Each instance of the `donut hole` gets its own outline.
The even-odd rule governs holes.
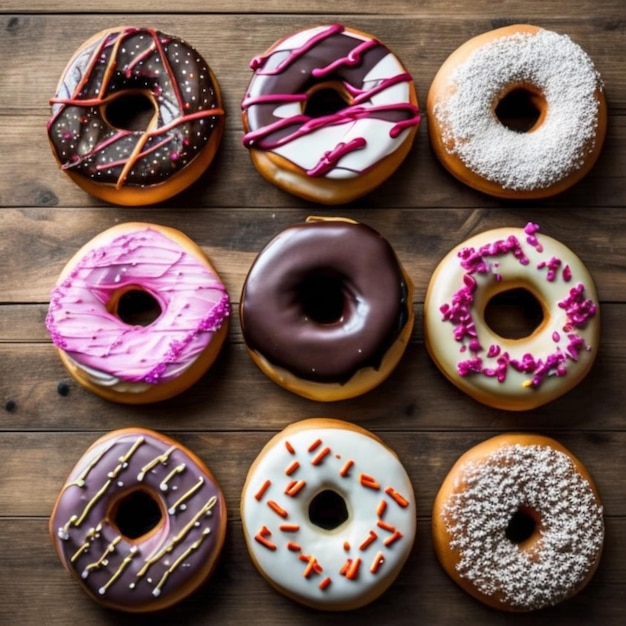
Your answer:
[[[120,320],[126,324],[136,326],[148,326],[158,319],[162,312],[160,305],[154,296],[148,292],[139,288],[131,288],[120,294],[113,306],[113,312]]]
[[[318,324],[334,324],[342,321],[345,307],[345,281],[338,273],[330,271],[319,271],[306,276],[297,288],[297,296],[305,317]]]
[[[519,133],[525,133],[531,131],[538,123],[541,119],[546,106],[546,102],[542,95],[536,91],[526,87],[518,87],[505,94],[498,102],[495,109],[495,114],[500,123],[512,131]]]
[[[485,322],[490,329],[499,336],[506,339],[521,339],[531,336],[541,325],[544,319],[544,315],[542,306],[535,296],[528,290],[524,288],[514,288],[496,293],[487,303],[484,313]]]
[[[148,534],[161,523],[163,516],[161,508],[156,500],[149,493],[144,490],[137,489],[124,495],[114,504],[110,518],[112,523],[123,536],[131,540],[137,540]]]
[[[335,491],[330,489],[325,489],[316,495],[311,501],[309,505],[309,519],[311,523],[318,527],[328,531],[332,531],[340,526],[349,519],[349,515],[346,503],[343,497]]]
[[[309,92],[303,111],[304,115],[313,118],[317,118],[325,116],[334,115],[348,106],[349,102],[346,93],[339,85],[335,86],[330,82]]]
[[[113,127],[120,130],[133,131],[145,131],[149,126],[157,111],[154,100],[147,93],[139,91],[129,91],[121,94],[109,101],[104,107],[103,114],[108,123]]]
[[[508,540],[517,545],[522,544],[532,537],[536,530],[537,526],[537,522],[536,518],[531,511],[521,506],[514,512],[509,521],[505,531],[505,535]]]

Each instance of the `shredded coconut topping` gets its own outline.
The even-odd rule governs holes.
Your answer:
[[[462,467],[455,482],[454,490],[441,512],[451,538],[450,547],[459,552],[458,575],[472,582],[479,591],[489,596],[500,593],[502,602],[513,607],[526,610],[537,609],[556,604],[569,596],[584,579],[600,555],[604,536],[603,511],[590,484],[577,470],[573,462],[567,455],[548,446],[515,444],[504,447],[479,463],[469,462]],[[509,540],[505,533],[512,517],[521,508],[531,511],[539,518],[537,529],[540,536],[535,546],[528,549]]]
[[[581,167],[586,157],[594,148],[599,106],[595,91],[602,89],[602,82],[589,56],[567,36],[541,29],[537,34],[520,33],[496,39],[476,50],[452,72],[450,79],[452,93],[447,99],[436,104],[433,111],[442,128],[442,138],[448,152],[457,156],[468,169],[505,189],[531,190],[549,187]],[[525,84],[539,89],[547,104],[546,116],[542,124],[531,132],[518,133],[499,122],[494,112],[495,106],[503,93],[510,84]]]

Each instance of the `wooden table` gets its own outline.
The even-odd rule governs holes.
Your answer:
[[[382,14],[377,3],[364,1],[233,0],[229,3],[194,0],[168,4],[137,0],[130,5],[119,0],[43,1],[3,0],[0,69],[0,276],[0,624],[339,624],[500,624],[626,624],[626,480],[624,476],[626,456],[626,255],[626,88],[624,0],[492,2],[487,0],[389,0]],[[368,223],[388,237],[415,282],[416,327],[405,357],[388,382],[361,398],[326,405],[302,399],[278,388],[256,369],[245,351],[236,314],[229,339],[215,367],[200,383],[175,399],[154,406],[132,407],[107,402],[83,390],[69,378],[53,349],[43,324],[51,289],[62,267],[78,248],[102,230],[122,221],[139,220],[173,226],[191,235],[213,259],[237,305],[244,278],[257,252],[276,232],[310,214],[345,215]],[[248,61],[281,36],[307,26],[338,21],[377,35],[401,57],[415,78],[422,105],[435,72],[450,52],[473,35],[507,23],[529,22],[568,34],[589,52],[605,80],[609,104],[609,131],[602,155],[589,176],[570,191],[544,202],[502,202],[473,191],[449,177],[430,152],[425,120],[409,157],[392,179],[362,200],[341,208],[323,208],[284,194],[260,178],[241,144],[240,101],[250,77]],[[294,420],[321,415],[350,420],[376,432],[398,452],[414,483],[418,505],[418,534],[415,547],[397,583],[376,603],[350,614],[323,614],[299,606],[273,591],[254,569],[245,549],[238,509],[242,484],[248,467],[269,437]],[[496,226],[521,226],[531,220],[576,251],[594,274],[602,305],[602,345],[593,371],[576,389],[548,406],[521,414],[489,409],[471,400],[443,378],[425,352],[421,327],[425,290],[434,267],[449,249],[473,234]],[[162,615],[139,618],[103,610],[84,595],[58,562],[47,533],[48,515],[66,475],[91,442],[105,432],[132,424],[161,430],[195,450],[213,469],[224,489],[230,510],[227,542],[216,575],[199,593]],[[225,138],[215,163],[195,186],[162,206],[130,209],[107,205],[86,195],[58,170],[48,149],[45,126],[55,85],[71,53],[94,32],[120,23],[153,26],[185,38],[209,60],[223,88],[228,117]],[[493,434],[513,430],[536,431],[556,437],[578,455],[596,479],[606,510],[606,549],[596,576],[582,593],[560,606],[527,616],[511,616],[482,607],[447,578],[434,557],[430,537],[430,509],[438,487],[455,459],[465,450]]]

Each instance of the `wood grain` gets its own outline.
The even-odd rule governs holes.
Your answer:
[[[626,50],[623,0],[490,1],[486,0],[390,0],[384,4],[362,1],[233,0],[229,3],[193,0],[158,6],[152,1],[85,0],[81,3],[5,0],[0,11],[0,126],[0,471],[0,624],[48,625],[205,624],[312,625],[359,624],[511,624],[512,617],[483,607],[450,581],[436,562],[430,539],[430,508],[440,484],[455,459],[473,445],[501,431],[535,431],[557,438],[581,459],[598,483],[606,514],[606,548],[598,571],[586,589],[572,600],[536,614],[514,616],[516,624],[599,624],[617,626],[626,623],[626,498],[626,384],[626,74],[622,68]],[[604,79],[609,103],[609,132],[598,164],[582,182],[561,195],[542,202],[504,202],[476,193],[450,177],[433,156],[428,142],[426,114],[409,156],[393,177],[367,197],[348,206],[326,209],[287,195],[261,179],[241,143],[240,102],[250,77],[249,60],[283,35],[307,26],[338,21],[375,34],[397,53],[414,77],[422,106],[437,68],[458,45],[477,34],[508,23],[529,22],[568,34],[590,54]],[[267,439],[295,420],[321,415],[348,420],[375,431],[398,453],[414,484],[418,511],[418,537],[411,557],[393,587],[371,606],[349,614],[321,613],[301,607],[273,591],[254,568],[246,552],[238,509],[241,490],[248,468]],[[438,261],[454,246],[474,234],[495,227],[523,225],[530,220],[574,250],[593,273],[601,299],[602,335],[597,360],[589,376],[568,395],[540,409],[519,414],[487,408],[466,397],[442,376],[425,352],[421,325],[425,290]],[[196,386],[170,401],[143,407],[127,407],[100,400],[68,378],[44,327],[49,294],[63,266],[79,247],[104,229],[122,221],[145,221],[172,226],[190,234],[213,260],[233,297],[234,311],[229,339],[213,369]],[[236,311],[247,270],[262,246],[281,229],[310,215],[345,215],[372,225],[389,239],[415,284],[416,326],[404,359],[386,382],[363,397],[326,405],[296,397],[273,384],[255,367],[246,352]],[[48,536],[48,516],[62,482],[85,449],[102,433],[131,424],[161,430],[191,448],[208,463],[222,485],[229,507],[228,538],[217,573],[199,593],[164,614],[139,617],[104,611],[85,596],[59,564]],[[207,58],[223,87],[228,126],[216,160],[199,182],[177,197],[159,206],[128,209],[107,205],[86,195],[60,172],[50,152],[45,131],[50,99],[68,58],[85,39],[105,27],[128,23],[155,27],[185,38]]]

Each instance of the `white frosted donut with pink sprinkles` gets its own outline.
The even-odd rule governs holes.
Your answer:
[[[479,401],[492,407],[512,410],[527,410],[540,406],[561,396],[578,384],[587,374],[595,359],[599,342],[600,322],[597,293],[592,276],[579,258],[566,246],[550,237],[538,234],[539,226],[530,222],[525,228],[504,228],[488,231],[473,237],[456,247],[442,260],[432,276],[426,295],[424,318],[426,347],[437,366],[455,385]],[[514,338],[501,336],[490,327],[485,318],[487,307],[496,295],[522,289],[536,300],[541,309],[541,320],[528,336]]]
[[[251,558],[261,574],[280,592],[303,604],[326,610],[346,610],[363,606],[381,595],[395,580],[411,551],[416,533],[416,507],[411,481],[396,454],[369,431],[344,421],[324,418],[314,418],[293,423],[269,441],[250,468],[242,493],[241,512],[244,533]]]
[[[228,293],[212,265],[200,248],[180,231],[147,223],[125,223],[102,232],[79,250],[64,268],[51,295],[46,326],[65,366],[81,385],[106,398],[125,403],[142,403],[160,400],[176,395],[198,380],[216,359],[227,333],[230,308]]]

